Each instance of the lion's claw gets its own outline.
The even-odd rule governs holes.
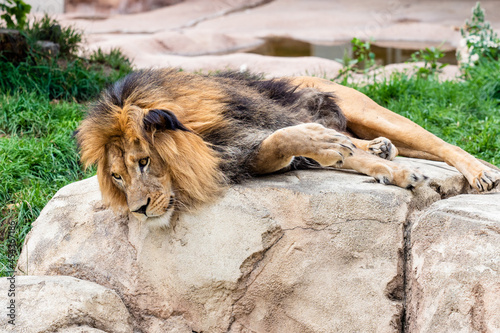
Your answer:
[[[475,180],[474,184],[476,189],[480,192],[490,191],[491,190],[499,186],[500,184],[500,172],[492,169],[484,171],[475,179]]]

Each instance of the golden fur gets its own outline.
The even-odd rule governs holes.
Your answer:
[[[481,163],[464,151],[443,141],[412,122],[376,104],[366,96],[354,90],[321,79],[304,77],[289,79],[261,80],[236,73],[228,73],[217,76],[202,76],[165,69],[139,71],[118,82],[103,93],[79,128],[76,135],[81,151],[81,158],[85,165],[98,164],[97,173],[104,203],[115,209],[128,209],[140,219],[158,220],[160,224],[167,225],[173,211],[195,208],[214,199],[228,182],[242,180],[250,176],[295,168],[325,166],[353,169],[371,176],[383,183],[412,189],[425,183],[427,178],[419,172],[391,161],[400,150],[406,156],[441,160],[456,167],[478,191],[486,191],[500,185],[500,173]],[[349,138],[347,132],[356,134],[357,138]]]

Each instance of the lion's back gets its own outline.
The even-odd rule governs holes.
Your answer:
[[[131,104],[144,110],[157,109],[166,109],[173,113],[183,125],[195,132],[215,150],[221,158],[220,168],[230,180],[237,181],[250,177],[251,160],[262,141],[276,130],[301,123],[315,122],[340,130],[345,129],[346,121],[333,96],[313,89],[300,89],[287,78],[263,79],[259,76],[231,71],[210,75],[201,75],[184,72],[174,69],[149,69],[133,72],[107,89],[92,109],[93,116],[104,116],[117,108],[124,109]]]

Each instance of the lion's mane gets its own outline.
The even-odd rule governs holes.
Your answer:
[[[286,78],[266,80],[249,74],[233,72],[225,72],[210,76],[191,74],[172,69],[154,69],[134,72],[107,89],[90,109],[77,134],[77,138],[81,151],[81,158],[85,165],[98,164],[97,172],[104,202],[114,207],[125,207],[127,202],[124,193],[115,186],[111,178],[108,156],[111,146],[124,140],[140,142],[143,151],[157,153],[170,177],[179,208],[191,208],[214,199],[227,182],[239,182],[253,176],[253,161],[262,141],[278,129],[306,122],[317,122],[331,128],[345,131],[346,121],[332,94],[324,93],[314,89],[298,89]],[[290,168],[310,167],[311,162],[302,158],[294,158]]]
[[[210,101],[215,101],[220,97],[218,91],[208,89],[201,92],[197,89],[196,94],[207,100],[204,110],[197,119],[190,119],[185,110],[195,107],[184,96],[189,95],[197,85],[168,81],[172,70],[156,71],[133,73],[104,92],[99,99],[90,109],[88,114],[77,131],[76,136],[80,150],[82,163],[87,167],[97,163],[97,175],[104,203],[116,209],[125,209],[127,205],[125,193],[114,185],[111,177],[108,153],[112,142],[121,142],[121,140],[138,141],[145,152],[155,151],[162,161],[152,161],[152,163],[164,163],[175,190],[178,208],[193,208],[214,198],[220,191],[225,183],[225,179],[219,167],[219,158],[216,154],[198,134],[215,126],[221,126],[222,122]],[[163,119],[148,118],[149,110],[171,110],[175,122],[179,118],[177,125],[170,123],[166,124]]]

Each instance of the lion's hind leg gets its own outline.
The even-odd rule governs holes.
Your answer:
[[[373,177],[379,182],[385,184],[390,184],[412,190],[426,183],[428,177],[423,174],[418,170],[384,159],[360,149],[354,149],[353,155],[345,158],[341,168],[346,169],[351,169]]]
[[[314,88],[327,93],[332,93],[336,96],[338,105],[342,110],[347,119],[347,126],[349,130],[359,137],[366,139],[371,139],[382,136],[391,140],[404,156],[440,160],[454,167],[465,176],[471,186],[480,192],[487,191],[500,187],[500,172],[484,164],[465,151],[442,140],[408,119],[380,106],[365,95],[351,88],[345,87],[323,79],[308,77],[298,77],[291,79],[291,83],[299,85],[299,89]]]

